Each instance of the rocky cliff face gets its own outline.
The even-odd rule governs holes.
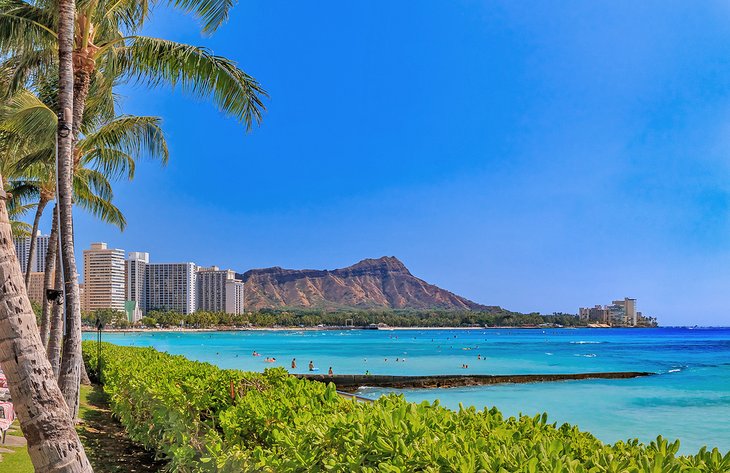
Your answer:
[[[245,282],[245,301],[247,309],[291,307],[332,309],[339,308],[447,309],[480,310],[485,307],[426,282],[412,275],[402,262],[394,257],[383,257],[378,259],[366,259],[346,268],[331,270],[291,270],[278,267],[250,270],[240,276]]]

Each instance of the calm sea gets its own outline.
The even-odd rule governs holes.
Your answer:
[[[460,403],[480,407],[496,406],[507,415],[548,413],[552,421],[573,423],[609,443],[634,437],[647,442],[659,435],[681,440],[681,452],[690,453],[705,445],[730,451],[730,328],[699,329],[660,328],[656,329],[510,329],[436,330],[268,331],[175,333],[103,333],[103,340],[123,345],[147,346],[227,368],[260,371],[269,366],[281,366],[296,372],[305,372],[310,360],[324,373],[331,367],[337,373],[412,374],[462,374],[571,373],[595,371],[651,371],[655,376],[626,380],[593,380],[426,390],[393,390],[414,401],[439,399],[443,405],[456,409]],[[387,390],[363,388],[361,395],[376,397]],[[265,357],[276,357],[276,363],[265,363]],[[297,360],[297,369],[289,369],[293,358]],[[95,339],[95,334],[86,333],[84,339]],[[260,353],[260,357],[251,356],[253,351]]]

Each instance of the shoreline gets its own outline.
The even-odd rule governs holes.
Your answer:
[[[388,327],[338,326],[314,327],[241,327],[222,326],[209,328],[183,328],[179,327],[157,328],[105,328],[101,332],[110,333],[127,333],[200,332],[231,332],[264,331],[278,332],[285,331],[340,331],[344,330],[413,331],[430,331],[445,330],[456,331],[485,330],[510,330],[514,329],[525,330],[550,330],[563,329],[567,330],[584,329],[640,329],[669,328],[673,327],[642,327],[620,326],[579,326],[575,327],[519,326],[469,327],[435,327],[431,326],[415,327]],[[82,327],[82,332],[91,333],[97,333],[96,329],[92,327]]]

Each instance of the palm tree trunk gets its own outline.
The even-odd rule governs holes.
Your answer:
[[[91,77],[84,64],[78,64],[74,72],[74,94],[73,117],[73,133],[76,138],[80,130],[81,125],[85,108],[85,103],[89,92]],[[76,52],[76,62],[83,61],[94,61],[87,57],[81,57],[81,52]]]
[[[63,335],[63,306],[57,302],[49,302],[52,307],[52,312],[50,324],[50,329],[49,340],[47,348],[47,356],[52,368],[54,375],[58,380],[61,367],[61,354]],[[62,287],[63,281],[61,273],[60,256],[57,251],[56,258],[55,271],[55,287],[58,288]]]
[[[46,256],[46,264],[44,274],[44,281],[43,285],[44,289],[42,297],[41,335],[43,346],[47,349],[49,344],[50,324],[52,304],[47,298],[47,290],[55,288],[54,284],[54,280],[56,264],[56,257],[58,250],[58,229],[57,210],[54,205],[52,224]]]
[[[73,63],[75,9],[75,0],[58,0],[59,13],[58,22],[59,67],[58,102],[62,117],[59,121],[57,166],[58,180],[57,184],[62,263],[66,297],[65,303],[66,315],[66,337],[64,342],[59,384],[69,409],[70,416],[75,419],[78,413],[81,363],[81,319],[78,278],[74,249],[72,208],[73,204],[72,182],[73,178],[73,111],[73,88],[74,82]]]
[[[0,203],[0,366],[6,374],[22,430],[28,442],[28,451],[36,471],[56,473],[84,473],[92,471],[61,392],[56,383],[50,365],[44,356],[40,336],[34,326],[35,317],[23,283],[23,276],[18,265],[13,245],[10,224],[5,202]],[[5,194],[0,183],[0,196]]]
[[[25,285],[27,290],[29,287],[32,269],[32,263],[35,258],[37,239],[37,233],[41,216],[48,201],[41,197],[38,203],[34,219],[31,236],[29,251],[28,261],[25,274]]]

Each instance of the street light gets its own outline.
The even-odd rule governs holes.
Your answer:
[[[101,384],[101,334],[104,327],[104,324],[100,317],[97,317],[95,323],[97,330],[97,379]]]

